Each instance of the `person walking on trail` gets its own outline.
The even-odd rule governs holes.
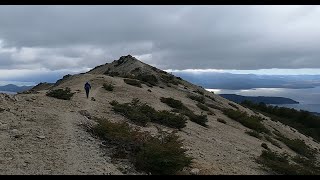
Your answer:
[[[89,82],[86,82],[84,88],[86,92],[86,96],[88,99],[89,95],[89,92],[91,88],[91,84],[90,86]]]

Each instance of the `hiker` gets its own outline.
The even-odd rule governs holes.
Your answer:
[[[87,99],[89,96],[89,92],[91,88],[91,85],[87,82],[86,81],[84,88],[85,88]]]

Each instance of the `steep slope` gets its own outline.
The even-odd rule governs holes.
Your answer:
[[[257,113],[250,110],[194,85],[141,62],[131,56],[123,56],[117,61],[97,67],[87,73],[67,76],[60,80],[53,86],[49,86],[49,89],[69,88],[75,93],[70,101],[56,99],[45,95],[50,90],[45,88],[40,90],[36,94],[0,95],[0,108],[5,110],[0,113],[2,118],[0,122],[0,139],[3,146],[0,147],[0,174],[138,174],[133,165],[125,161],[114,161],[105,146],[101,145],[101,141],[92,137],[83,126],[97,123],[88,117],[104,118],[114,122],[127,122],[134,127],[138,127],[128,119],[121,115],[114,112],[110,104],[114,99],[120,103],[128,103],[134,98],[138,98],[141,102],[145,102],[157,110],[173,110],[169,106],[161,101],[160,97],[171,97],[182,102],[186,107],[198,115],[203,114],[208,117],[207,128],[188,120],[185,128],[177,132],[183,141],[187,154],[194,158],[192,167],[186,169],[184,173],[189,173],[192,168],[199,168],[199,174],[269,174],[254,160],[262,153],[261,143],[266,143],[272,151],[285,152],[295,155],[296,153],[279,141],[281,149],[263,139],[257,139],[244,132],[251,130],[238,122],[227,117],[221,109],[238,109],[252,115]],[[262,122],[270,130],[277,130],[288,137],[303,139],[310,147],[320,149],[319,145],[310,138],[303,135],[293,129],[278,122],[271,121],[270,118],[259,115],[267,119]],[[142,83],[141,88],[124,83],[124,76],[134,78],[142,74],[153,74],[159,80],[158,84],[150,86],[146,83]],[[174,129],[154,123],[148,123],[147,127],[140,127],[142,131],[148,132],[154,135],[159,133],[159,130],[173,131]],[[197,106],[197,102],[187,96],[192,95],[203,96],[206,104],[215,105],[209,108],[212,113],[202,110]],[[92,87],[90,98],[86,100],[83,86],[86,81],[90,82]],[[102,87],[104,83],[111,83],[115,87],[112,92],[107,91]],[[117,75],[110,76],[110,72],[118,72]],[[226,124],[216,121],[219,119],[225,120]],[[163,75],[171,78],[166,79]],[[93,96],[95,101],[90,100]]]

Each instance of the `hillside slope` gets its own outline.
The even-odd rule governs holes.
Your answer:
[[[286,152],[295,156],[296,153],[279,141],[281,148],[275,146],[264,139],[259,139],[244,133],[250,129],[225,115],[221,109],[238,109],[251,115],[256,115],[256,113],[199,87],[141,62],[131,56],[123,56],[117,61],[97,67],[84,74],[66,76],[53,86],[47,86],[51,90],[69,87],[74,94],[71,100],[61,100],[46,96],[48,89],[44,88],[35,93],[27,94],[8,95],[0,94],[0,107],[1,111],[0,130],[0,174],[145,174],[136,170],[132,164],[124,160],[118,161],[113,160],[108,149],[100,140],[93,137],[83,126],[89,126],[97,123],[91,117],[103,118],[113,122],[126,122],[134,127],[138,127],[128,119],[112,110],[111,102],[115,100],[121,103],[131,102],[134,97],[158,110],[173,110],[168,105],[160,101],[160,97],[171,97],[182,102],[188,108],[198,115],[203,114],[208,117],[207,128],[189,120],[184,128],[176,132],[183,141],[183,147],[188,155],[194,158],[192,165],[181,173],[189,174],[192,169],[198,169],[200,174],[270,174],[270,172],[263,170],[256,160],[263,150],[260,143],[266,143],[271,150],[278,152]],[[312,140],[293,129],[278,122],[271,121],[269,117],[260,116],[266,118],[262,123],[271,131],[277,130],[287,137],[302,139],[312,148],[320,149],[320,145]],[[124,79],[128,77],[135,78],[140,77],[139,74],[151,74],[157,78],[157,83],[149,85],[155,80],[142,83],[141,88],[124,83]],[[149,122],[146,127],[140,127],[144,131],[154,135],[159,133],[159,130],[171,131],[175,129]],[[189,98],[189,95],[203,96],[206,104],[211,104],[213,108],[209,107],[211,112],[202,110],[197,106],[197,102]],[[90,82],[92,87],[90,98],[86,100],[83,86],[86,81]],[[111,92],[103,89],[103,83],[112,83],[115,89]],[[227,124],[216,121],[222,118]]]

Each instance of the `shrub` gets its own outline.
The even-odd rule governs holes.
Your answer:
[[[204,92],[197,89],[197,90],[193,92],[195,92],[201,95],[204,95]]]
[[[205,103],[205,98],[202,96],[190,95],[186,96],[191,99],[199,102],[200,103]]]
[[[132,130],[127,123],[123,122],[119,123],[116,123],[110,122],[106,120],[98,119],[98,123],[97,125],[93,127],[92,132],[96,135],[109,143],[118,145],[122,145],[127,146],[132,142],[138,140],[137,136],[139,136],[140,135],[138,131]],[[137,145],[139,144],[141,143],[137,143]]]
[[[214,115],[216,114],[211,111],[210,111],[206,114],[210,115]]]
[[[57,99],[70,100],[71,98],[74,94],[75,93],[71,93],[71,89],[67,87],[68,88],[63,89],[65,90],[61,89],[52,90],[46,93],[47,96],[57,98]]]
[[[192,111],[188,111],[183,114],[187,116],[188,116],[191,121],[196,123],[202,126],[207,127],[208,127],[206,123],[208,120],[206,115],[197,115],[192,112]]]
[[[218,118],[217,121],[221,123],[226,124],[226,121],[224,119]]]
[[[114,87],[111,83],[108,84],[104,83],[103,86],[104,89],[108,91],[113,91]]]
[[[108,75],[112,77],[117,76],[121,75],[120,74],[119,72],[111,72],[107,71],[103,74]]]
[[[161,102],[162,102],[173,108],[174,108],[173,112],[179,113],[188,117],[189,117],[190,120],[205,127],[207,127],[207,125],[205,124],[208,120],[206,115],[197,115],[195,114],[189,109],[185,106],[184,105],[181,101],[173,99],[174,98],[167,98],[161,97]]]
[[[269,148],[266,143],[262,143],[261,146],[262,147],[266,149],[267,150],[269,150]]]
[[[174,108],[182,110],[182,109],[186,109],[186,108],[180,100],[176,100],[170,97],[169,98],[161,97],[160,100],[162,102],[173,108]]]
[[[132,79],[124,79],[124,82],[127,84],[141,88],[142,88],[142,86],[140,82],[140,81]]]
[[[224,109],[224,114],[228,116],[228,117],[237,121],[246,127],[247,127],[256,131],[260,133],[262,132],[269,133],[271,132],[261,123],[262,120],[263,119],[257,116],[248,116],[247,113],[235,110],[230,109],[226,109],[225,111]]]
[[[215,98],[208,95],[206,95],[204,96],[214,101],[216,101]]]
[[[181,77],[177,77],[178,80],[182,80],[182,78]]]
[[[145,82],[151,85],[152,86],[156,86],[158,84],[158,80],[155,75],[149,74],[140,74],[135,78],[141,81]]]
[[[228,103],[229,105],[237,109],[238,109],[240,108],[236,105],[232,103]]]
[[[286,154],[279,154],[275,152],[263,150],[261,155],[260,156],[257,160],[258,163],[263,165],[268,168],[269,168],[274,172],[278,174],[289,175],[297,175],[298,173],[297,168],[298,170],[298,166],[293,165],[289,164],[288,155]]]
[[[161,79],[164,83],[168,84],[169,83],[176,85],[180,84],[178,83],[180,82],[174,79],[176,78],[172,75],[161,75]]]
[[[262,138],[258,132],[254,131],[246,131],[245,133],[249,135],[257,138],[260,139]]]
[[[163,110],[165,111],[160,111],[157,113],[157,117],[154,119],[152,119],[152,121],[157,123],[165,125],[169,127],[176,128],[180,129],[185,127],[186,125],[186,118],[182,115],[177,115],[168,111]]]
[[[320,167],[316,165],[314,161],[298,156],[291,158],[297,164],[289,163],[289,157],[291,157],[286,154],[279,154],[275,152],[263,150],[262,153],[257,160],[258,163],[268,168],[275,173],[279,174],[288,175],[319,175],[320,171],[319,172]]]
[[[278,121],[284,124],[292,127],[299,131],[301,133],[307,136],[311,136],[313,138],[318,141],[320,141],[320,117],[315,115],[310,112],[301,110],[296,110],[292,108],[288,108],[275,106],[267,105],[263,103],[256,104],[251,102],[252,101],[243,101],[241,104],[245,106],[260,112],[267,116],[271,117],[271,120],[276,121]]]
[[[135,164],[138,169],[144,170],[150,172],[154,175],[167,175],[174,174],[178,171],[182,170],[185,167],[190,165],[192,160],[191,158],[186,156],[185,153],[186,150],[182,149],[182,141],[178,141],[178,136],[170,135],[162,139],[155,138],[145,143],[137,155]]]
[[[299,139],[290,139],[285,137],[279,133],[276,133],[277,135],[276,139],[283,142],[284,144],[297,153],[308,158],[314,158],[315,156],[316,152],[315,150],[310,148],[309,146],[305,144],[305,142]]]
[[[206,103],[207,106],[214,109],[222,110],[224,109],[216,105],[208,103]]]
[[[301,174],[308,175],[319,175],[320,173],[320,169],[319,165],[317,165],[314,159],[308,159],[298,155],[292,158],[293,161],[303,167],[300,168]]]
[[[132,129],[130,127],[127,123],[114,123],[103,120],[98,120],[98,125],[94,126],[90,131],[105,141],[105,142],[116,146],[116,153],[113,154],[113,158],[121,155],[121,157],[125,157],[129,156],[129,160],[134,164],[137,169],[145,172],[154,174],[165,175],[176,174],[176,172],[181,170],[185,167],[191,165],[192,158],[188,157],[185,153],[186,150],[182,149],[182,141],[174,134],[169,134],[159,137],[153,137],[148,134],[139,132],[138,130]]]
[[[281,149],[282,149],[281,145],[276,141],[271,138],[272,137],[266,136],[265,137],[267,141],[268,141],[275,146]]]
[[[148,105],[144,103],[140,103],[138,99],[133,99],[131,103],[120,104],[114,101],[109,104],[113,105],[113,110],[121,114],[139,125],[146,126],[148,122],[152,122],[164,125],[170,127],[180,129],[184,127],[185,127],[186,121],[186,120],[183,116],[174,114],[167,111],[156,111],[155,109]]]
[[[200,108],[200,109],[205,111],[209,111],[209,108],[203,104],[199,103],[195,104],[198,105],[196,106]]]

